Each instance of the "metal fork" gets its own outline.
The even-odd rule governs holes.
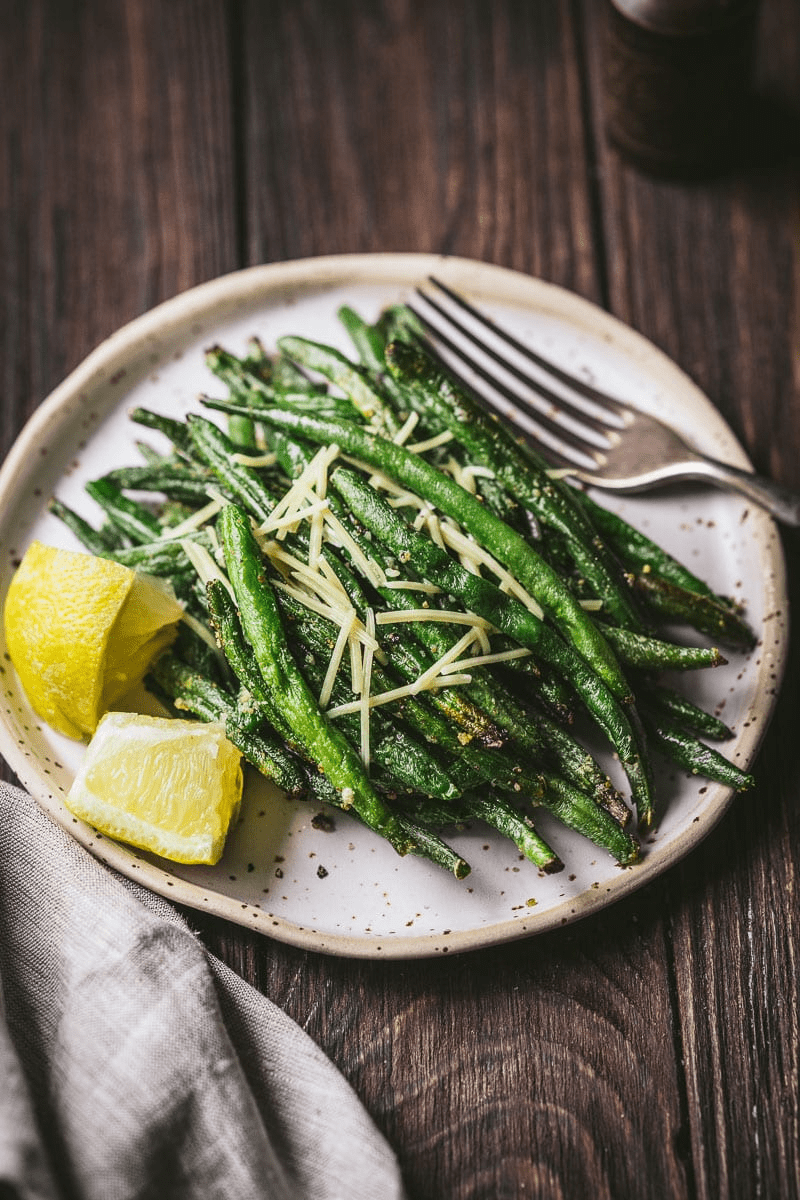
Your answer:
[[[800,526],[800,496],[767,479],[706,456],[690,447],[675,430],[653,417],[618,400],[558,367],[496,324],[445,284],[431,276],[428,283],[437,291],[436,297],[417,287],[425,308],[408,305],[428,334],[429,344],[459,381],[493,409],[501,413],[538,447],[553,467],[567,469],[572,477],[599,488],[621,492],[637,492],[684,480],[702,481],[743,494],[783,523]]]

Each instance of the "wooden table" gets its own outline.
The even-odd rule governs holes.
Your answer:
[[[649,179],[610,151],[603,133],[601,5],[505,0],[172,0],[167,4],[136,0],[32,0],[5,6],[0,50],[2,105],[2,453],[39,402],[107,334],[156,303],[198,283],[246,265],[331,253],[395,250],[447,252],[502,264],[566,286],[607,308],[665,349],[715,400],[761,470],[800,490],[800,280],[798,146],[800,11],[795,0],[765,0],[761,20],[757,74],[762,122],[734,170],[713,181],[684,184]],[[353,962],[289,948],[220,921],[191,915],[206,944],[295,1018],[341,1069],[398,1153],[411,1197],[786,1197],[798,1194],[798,957],[800,953],[798,665],[794,654],[773,724],[756,763],[758,784],[687,861],[632,898],[557,934],[438,961]],[[784,536],[793,598],[800,586],[796,533]]]

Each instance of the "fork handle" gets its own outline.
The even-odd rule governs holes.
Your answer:
[[[768,511],[776,520],[791,526],[800,526],[800,495],[762,476],[725,464],[714,459],[698,455],[692,466],[691,476],[714,484],[720,487],[733,489]]]

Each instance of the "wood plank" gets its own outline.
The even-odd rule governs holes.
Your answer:
[[[438,3],[337,4],[335,11],[307,2],[246,9],[248,241],[251,258],[299,257],[323,252],[418,249],[463,254],[538,273],[597,299],[603,295],[602,265],[596,256],[578,60],[579,34],[566,7]],[[671,980],[657,893],[561,936],[442,961],[399,964],[350,963],[253,942],[242,961],[258,961],[257,982],[314,1037],[344,1072],[397,1149],[413,1196],[687,1195],[680,1153],[682,1114],[672,1033]],[[226,957],[238,938],[207,922],[203,936]]]
[[[32,0],[31,4],[10,6],[0,50],[6,99],[0,118],[8,168],[0,178],[5,248],[0,324],[4,332],[3,380],[9,403],[4,406],[3,455],[24,418],[91,349],[119,326],[170,295],[237,266],[231,98],[225,5],[214,0],[157,7],[119,0],[103,5],[66,6],[53,0]]]
[[[602,137],[597,6],[403,0],[279,1],[270,5],[178,1],[162,7],[130,0],[66,6],[51,0],[15,7],[0,45],[0,72],[13,99],[0,114],[8,170],[0,176],[4,263],[1,297],[4,451],[26,415],[88,350],[120,324],[165,297],[240,264],[346,251],[431,250],[477,257],[532,272],[606,304],[672,354],[715,398],[762,468],[799,487],[798,429],[790,402],[800,381],[796,172],[776,154],[726,180],[691,188],[647,180],[606,151]],[[798,667],[795,655],[779,715],[758,763],[759,787],[682,868],[614,909],[557,935],[445,960],[404,963],[349,962],[297,951],[195,913],[187,914],[208,945],[300,1022],[345,1073],[400,1155],[412,1197],[794,1195],[798,1177],[797,896],[796,887],[798,768],[794,760]],[[797,10],[792,0],[772,0],[767,17],[761,80],[784,105],[778,127],[792,131],[786,108],[798,103]]]
[[[559,6],[480,5],[398,0],[376,6],[351,1],[329,6],[305,1],[246,7],[246,40],[248,59],[246,165],[250,261],[268,261],[323,253],[414,250],[469,255],[555,279],[588,295],[598,295],[591,223],[583,180],[583,132],[573,24]]]
[[[688,1196],[680,1150],[685,1140],[677,1097],[675,1051],[669,1021],[669,985],[659,889],[647,894],[579,927],[529,942],[456,957],[409,963],[350,962],[252,941],[252,953],[260,962],[258,985],[308,1031],[344,1073],[398,1153],[412,1197],[624,1196]],[[227,931],[203,919],[204,938],[211,948],[230,955]]]
[[[594,108],[611,308],[673,356],[714,400],[747,447],[757,467],[797,489],[800,485],[796,402],[798,376],[797,331],[800,260],[795,232],[799,192],[796,168],[799,60],[796,7],[789,2],[764,6],[751,144],[742,143],[743,161],[719,179],[689,186],[647,178],[608,151],[603,136],[599,54],[593,57]],[[795,811],[799,780],[791,749],[798,701],[796,650],[789,665],[781,706],[757,764],[758,792],[741,800],[705,845],[667,879],[665,890],[685,1074],[693,1191],[700,1197],[798,1195],[797,927],[800,916],[794,882],[797,860]],[[798,598],[798,569],[792,561],[791,600]],[[597,21],[592,45],[600,45]]]

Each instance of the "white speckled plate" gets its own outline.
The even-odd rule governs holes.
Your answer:
[[[51,817],[103,861],[158,893],[302,947],[360,957],[415,957],[473,948],[552,929],[602,908],[651,880],[689,852],[711,829],[732,801],[730,791],[663,765],[658,778],[663,816],[637,867],[623,870],[587,842],[543,818],[540,827],[567,863],[565,872],[544,878],[510,844],[480,827],[449,838],[472,864],[472,874],[461,883],[420,859],[400,859],[380,839],[337,814],[333,832],[313,827],[314,808],[289,802],[257,779],[249,777],[242,817],[217,868],[184,868],[150,858],[107,840],[74,819],[62,804],[83,749],[43,727],[31,712],[5,655],[0,751]],[[53,493],[94,521],[99,515],[83,492],[84,483],[114,466],[138,461],[133,440],[146,435],[125,416],[136,403],[181,417],[195,405],[198,392],[215,390],[201,350],[214,340],[241,352],[249,335],[258,334],[269,347],[282,333],[297,333],[348,346],[334,313],[344,301],[371,318],[388,302],[404,300],[431,271],[466,293],[497,318],[571,370],[588,373],[601,385],[667,418],[702,449],[742,467],[749,464],[717,410],[676,366],[644,339],[596,307],[570,293],[523,275],[475,262],[421,255],[368,255],[316,259],[252,268],[192,289],[131,323],[105,342],[43,403],[22,433],[0,472],[0,595],[4,595],[14,566],[30,539],[77,547],[62,525],[46,513],[47,498]],[[683,493],[606,501],[705,577],[717,591],[743,599],[760,644],[750,656],[732,656],[728,666],[683,679],[690,696],[722,714],[737,733],[725,752],[743,767],[752,761],[773,709],[785,655],[787,632],[784,568],[780,544],[771,520],[734,496],[696,488]]]

